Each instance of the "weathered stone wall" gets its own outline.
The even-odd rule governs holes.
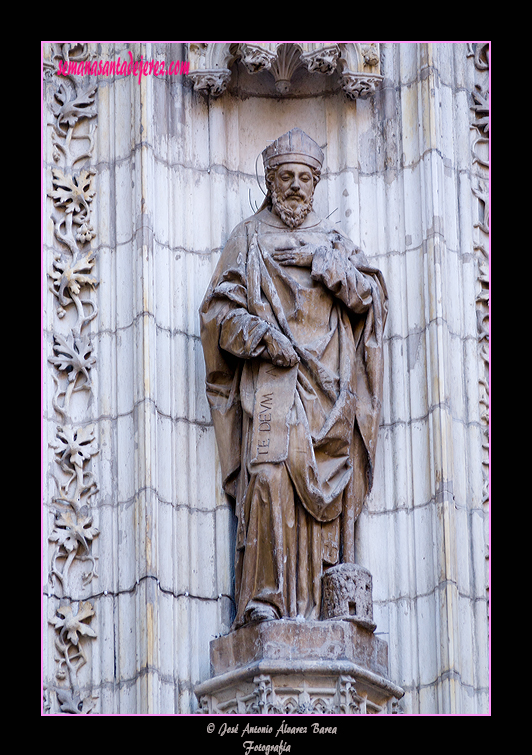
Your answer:
[[[203,96],[181,75],[56,77],[58,56],[106,59],[185,60],[184,44],[122,44],[76,46],[44,45],[43,138],[43,507],[43,613],[45,709],[101,713],[190,713],[197,705],[193,687],[209,677],[209,641],[228,631],[232,618],[233,514],[221,490],[216,445],[204,388],[204,369],[197,310],[229,232],[262,202],[255,161],[267,143],[297,125],[325,149],[325,165],[314,203],[319,215],[329,215],[384,274],[391,299],[386,335],[384,399],[374,488],[357,526],[357,560],[373,575],[374,619],[389,648],[389,678],[406,690],[401,704],[406,713],[479,713],[487,710],[486,435],[487,141],[481,104],[488,88],[486,50],[480,43],[380,44],[381,88],[369,99],[349,99],[334,76],[296,72],[290,94],[281,98],[266,73],[252,76],[237,62],[226,91],[217,98]],[[67,633],[68,616],[84,631]]]

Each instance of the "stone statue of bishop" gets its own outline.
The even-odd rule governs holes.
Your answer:
[[[387,312],[387,291],[381,272],[369,265],[361,250],[313,210],[313,197],[325,156],[317,143],[299,128],[292,129],[262,151],[268,195],[259,211],[239,224],[228,239],[200,309],[202,343],[206,366],[206,388],[218,444],[224,490],[234,501],[238,521],[235,559],[236,613],[234,629],[249,622],[288,618],[320,619],[322,573],[332,565],[354,562],[354,527],[372,483],[382,392],[383,358],[383,333]]]

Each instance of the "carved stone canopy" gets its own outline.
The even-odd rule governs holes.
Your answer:
[[[342,87],[347,96],[352,99],[365,98],[373,94],[381,82],[379,43],[346,43],[326,42],[284,43],[271,42],[221,43],[195,43],[187,43],[190,67],[189,74],[195,89],[206,95],[219,96],[225,91],[232,75],[231,67],[238,59],[252,75],[267,70],[273,75],[277,92],[281,95],[289,93],[293,74],[301,67],[305,67],[309,72],[330,75],[338,71]]]

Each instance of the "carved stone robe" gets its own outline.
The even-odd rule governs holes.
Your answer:
[[[311,212],[297,229],[292,230],[267,208],[239,224],[228,239],[200,310],[202,341],[206,365],[206,386],[218,445],[225,492],[234,499],[238,522],[235,567],[237,612],[234,627],[247,622],[253,607],[265,604],[275,609],[277,617],[319,618],[322,570],[338,562],[354,562],[354,525],[371,485],[382,393],[382,342],[387,309],[386,287],[379,271],[369,266],[362,252],[328,223]],[[288,338],[300,359],[294,367],[275,367],[269,359],[263,339],[271,327]],[[272,258],[275,251],[307,244],[316,247],[309,267],[283,266]]]

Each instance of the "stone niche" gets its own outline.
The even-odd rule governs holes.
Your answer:
[[[249,623],[210,643],[211,678],[196,687],[200,713],[211,714],[388,714],[401,712],[398,702],[405,692],[388,679],[388,644],[373,633],[376,627],[373,620],[371,575],[364,567],[353,564],[342,564],[326,571],[322,577],[323,585],[322,620],[309,622],[298,618]]]
[[[286,43],[249,42],[245,43],[188,43],[189,78],[195,89],[205,95],[218,97],[226,90],[232,77],[232,66],[239,61],[250,75],[269,74],[275,82],[275,92],[279,97],[291,93],[293,76],[301,67],[311,74],[321,74],[327,76],[338,75],[341,87],[349,99],[363,99],[373,95],[383,80],[380,70],[380,52],[378,43],[346,43],[324,42]]]

